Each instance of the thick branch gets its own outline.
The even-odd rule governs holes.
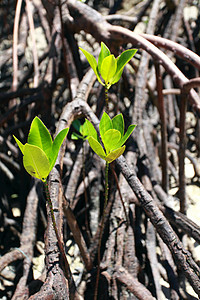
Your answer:
[[[72,0],[68,0],[67,3],[70,13],[74,20],[70,19],[70,25],[68,17],[63,20],[71,27],[71,29],[77,32],[83,30],[93,35],[98,42],[103,41],[108,44],[118,46],[125,43],[132,43],[133,47],[141,48],[148,52],[153,58],[161,64],[172,77],[175,83],[181,88],[188,80],[184,75],[168,57],[161,51],[149,41],[143,37],[127,29],[119,26],[115,26],[107,23],[101,14],[96,11],[88,6],[84,4],[79,1]],[[200,100],[197,94],[194,90],[190,90],[190,101],[192,106],[200,113]]]

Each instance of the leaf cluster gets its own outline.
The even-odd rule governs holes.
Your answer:
[[[37,116],[32,121],[28,137],[28,140],[26,144],[22,144],[15,136],[13,136],[19,147],[23,155],[23,161],[24,167],[28,173],[32,176],[41,179],[44,183],[47,177],[52,169],[56,161],[60,147],[64,140],[68,132],[69,128],[64,129],[60,131],[53,142],[50,134],[48,130],[41,120]]]
[[[75,129],[78,132],[73,132],[71,136],[72,139],[74,140],[83,139],[81,140],[86,140],[88,135],[88,130],[86,122],[85,121],[82,125],[81,122],[77,119],[73,121],[72,125]]]
[[[102,41],[101,44],[101,50],[98,59],[98,64],[94,56],[87,51],[82,48],[79,49],[84,53],[98,80],[102,85],[107,87],[108,90],[113,84],[114,84],[118,82],[122,74],[124,68],[126,64],[130,61],[137,51],[137,49],[129,49],[122,52],[116,59],[113,54],[111,54],[109,49]]]
[[[91,147],[96,154],[109,163],[113,161],[121,155],[122,155],[125,150],[125,146],[124,144],[136,126],[137,125],[130,125],[124,135],[124,120],[122,114],[117,114],[112,120],[108,115],[108,114],[104,112],[99,125],[99,129],[102,142],[103,146],[102,147],[101,142],[97,132],[91,122],[86,119],[87,128],[88,132],[88,141]]]

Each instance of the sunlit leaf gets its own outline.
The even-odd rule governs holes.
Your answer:
[[[60,148],[63,142],[66,137],[69,130],[69,128],[66,128],[59,132],[57,136],[56,136],[54,141],[53,142],[51,154],[49,158],[50,164],[50,171],[51,171],[56,161],[58,154]]]
[[[94,56],[87,51],[83,49],[80,46],[79,49],[83,52],[87,59],[95,74],[99,82],[103,85],[105,84],[101,81],[101,80],[97,70],[97,62]]]
[[[85,121],[81,127],[80,131],[84,138],[87,138],[88,134],[88,127],[86,121]]]
[[[101,49],[98,60],[98,69],[101,74],[101,66],[102,62],[104,59],[106,57],[110,55],[110,51],[108,47],[102,42],[101,43]]]
[[[90,145],[90,146],[97,155],[103,159],[105,159],[106,155],[104,151],[102,146],[101,145],[97,140],[90,136],[88,137],[88,141]]]
[[[86,119],[85,120],[87,126],[88,134],[88,136],[94,137],[93,138],[99,142],[99,138],[97,132],[91,122]]]
[[[113,84],[117,82],[118,82],[122,74],[124,68],[126,64],[130,61],[137,51],[137,49],[129,49],[122,52],[122,53],[117,59],[117,67],[116,72],[113,77],[111,81],[112,85]]]
[[[109,87],[114,84],[118,82],[119,81],[121,77],[123,72],[123,68],[118,72],[116,72],[114,76],[110,81],[110,86]]]
[[[121,138],[121,133],[117,130],[113,129],[109,129],[109,131],[108,129],[102,137],[101,135],[103,143],[106,150],[106,153],[108,153],[113,150],[117,148],[117,144],[118,144]]]
[[[125,150],[125,146],[119,148],[115,150],[114,150],[107,155],[105,159],[106,161],[110,163],[116,159],[121,155],[122,155]]]
[[[43,150],[38,147],[34,145],[29,144],[25,144],[24,148],[24,152],[23,161],[24,167],[28,173],[32,176],[41,179],[42,181],[46,181],[45,180],[49,174],[50,170],[50,166],[49,161],[46,155]]]
[[[13,134],[13,136],[20,149],[22,153],[23,155],[24,153],[24,148],[25,144],[24,146]]]
[[[119,147],[123,145],[129,137],[133,131],[135,129],[136,125],[130,125],[128,128],[128,129],[125,134],[120,141],[118,145]]]
[[[115,129],[119,131],[120,131],[122,137],[124,134],[124,122],[123,115],[121,114],[119,114],[117,115],[112,119],[113,129]]]
[[[99,126],[100,135],[103,136],[106,131],[113,128],[112,122],[109,116],[106,112],[104,112],[101,118],[101,120]]]
[[[114,56],[115,55],[109,55],[102,61],[101,68],[101,75],[103,79],[104,79],[106,84],[110,82],[110,81],[113,77],[115,74],[117,67],[117,62]]]
[[[129,50],[124,50],[126,51],[122,52],[117,61],[117,72],[123,68],[124,68],[125,65],[130,61],[137,51],[137,49],[127,49]]]
[[[32,122],[31,125],[28,137],[28,144],[34,145],[40,148],[46,153],[47,157],[48,157],[51,151],[52,143],[52,139],[50,134],[48,130],[41,120],[37,117],[35,117]]]

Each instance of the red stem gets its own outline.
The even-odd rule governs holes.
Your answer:
[[[157,84],[158,102],[158,110],[160,115],[161,125],[161,157],[162,177],[162,186],[163,188],[167,193],[169,185],[168,171],[167,152],[167,134],[166,117],[165,112],[164,99],[162,90],[163,88],[159,62],[158,64],[156,61],[155,66]]]

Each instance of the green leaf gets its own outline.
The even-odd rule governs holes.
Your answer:
[[[117,72],[118,72],[122,69],[123,69],[126,64],[130,61],[137,51],[137,49],[129,49],[127,50],[126,50],[123,52],[121,54],[117,59]]]
[[[121,155],[122,155],[125,150],[125,146],[119,148],[115,150],[114,150],[107,155],[105,159],[106,161],[110,163],[116,159]]]
[[[71,139],[74,140],[83,139],[83,136],[78,134],[75,132],[74,131],[71,135]]]
[[[101,81],[99,74],[97,70],[97,62],[94,56],[87,51],[83,49],[80,46],[79,49],[83,52],[87,59],[95,74],[99,82],[103,85],[105,84]]]
[[[72,126],[79,132],[80,132],[81,122],[77,119],[72,122]]]
[[[99,55],[98,62],[98,69],[101,74],[101,66],[102,62],[104,59],[105,58],[110,55],[110,51],[108,47],[102,42],[101,43],[101,51]]]
[[[111,79],[110,84],[110,86],[109,87],[114,84],[118,82],[120,79],[122,75],[123,71],[123,70],[122,68],[119,72],[115,73],[115,76]]]
[[[49,160],[43,150],[38,147],[34,145],[29,144],[25,144],[24,146],[24,150],[23,163],[26,170],[31,176],[41,179],[42,181],[46,181],[45,180],[49,174],[50,170]]]
[[[72,123],[73,127],[81,134],[79,134],[75,132],[72,133],[71,137],[73,140],[77,140],[80,139],[85,140],[87,138],[88,134],[88,130],[86,122],[84,122],[82,126],[81,122],[78,119],[72,122],[74,123]]]
[[[117,67],[117,62],[115,57],[113,56],[115,55],[109,55],[102,61],[101,68],[101,75],[103,79],[104,79],[106,84],[108,84],[115,74]]]
[[[101,118],[99,126],[99,129],[101,137],[103,136],[106,131],[113,128],[112,122],[109,116],[106,112],[104,112]]]
[[[81,127],[81,133],[85,139],[86,137],[87,139],[88,133],[88,127],[86,121],[85,121]]]
[[[128,128],[127,132],[125,134],[122,138],[117,146],[119,147],[123,145],[129,137],[133,131],[135,129],[136,125],[130,125]]]
[[[24,153],[24,146],[26,145],[24,145],[13,135],[14,138],[22,153],[23,155]]]
[[[113,129],[115,129],[119,131],[120,131],[122,137],[124,134],[124,122],[123,115],[121,114],[119,114],[117,115],[112,119]]]
[[[107,130],[103,136],[100,137],[102,137],[102,141],[106,150],[107,155],[110,151],[111,151],[115,149],[116,149],[118,144],[121,139],[121,134],[118,130],[112,129],[108,129],[110,130]]]
[[[118,82],[122,74],[124,68],[126,64],[130,61],[137,51],[137,49],[129,49],[125,51],[117,58],[117,67],[116,72],[110,83],[114,84],[114,83]]]
[[[96,74],[97,72],[97,62],[94,56],[87,51],[80,47],[79,48],[83,53],[86,57],[89,63],[96,75],[98,74]]]
[[[85,120],[87,126],[88,136],[91,136],[92,137],[99,142],[100,141],[98,136],[97,132],[91,122],[86,119]]]
[[[50,165],[50,171],[51,171],[56,161],[58,154],[58,153],[63,142],[66,137],[69,130],[69,128],[65,128],[67,129],[64,129],[58,133],[58,134],[53,142],[51,154],[49,157]]]
[[[51,151],[52,145],[52,139],[50,134],[48,130],[41,120],[37,117],[35,117],[32,122],[29,133],[28,138],[28,144],[34,145],[40,148],[46,153],[47,157],[48,157]]]
[[[90,146],[97,155],[103,159],[105,159],[106,155],[104,150],[103,149],[103,148],[99,142],[91,136],[88,137],[88,141],[90,145]]]

